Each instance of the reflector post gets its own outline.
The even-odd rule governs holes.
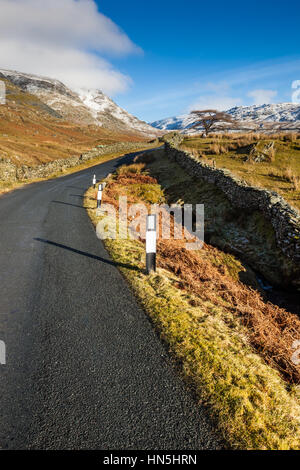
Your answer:
[[[156,215],[147,215],[146,232],[146,270],[147,274],[149,274],[156,271],[156,242],[157,238],[156,227]]]

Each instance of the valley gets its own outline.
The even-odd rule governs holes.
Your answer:
[[[8,368],[7,388],[3,385],[8,407],[3,415],[8,428],[15,437],[15,448],[27,447],[55,449],[70,446],[85,448],[100,445],[131,447],[131,442],[162,448],[193,445],[196,449],[299,449],[299,403],[300,364],[293,359],[294,345],[300,334],[299,306],[300,164],[299,105],[289,104],[231,108],[229,112],[241,124],[237,132],[206,132],[200,127],[194,129],[194,115],[188,115],[147,124],[122,109],[100,90],[71,89],[58,80],[0,69],[0,78],[6,87],[6,103],[0,106],[0,193],[0,209],[3,215],[3,244],[10,256],[3,251],[5,304],[9,311],[17,298],[17,324],[11,315],[2,329],[11,357],[21,365],[16,372]],[[142,237],[97,240],[97,226],[104,216],[97,210],[99,190],[104,204],[110,204],[118,214],[120,197],[127,196],[129,204],[144,203],[149,209],[154,205],[205,204],[203,249],[189,251],[180,239],[165,240],[157,228],[157,270],[148,274],[145,269],[145,243]],[[25,349],[34,364],[29,379],[22,373]],[[75,397],[77,406],[64,416],[65,394]],[[29,407],[30,432],[26,432],[26,422],[20,418],[24,406]],[[33,344],[22,343],[20,330],[32,332]],[[82,360],[74,346],[77,336],[82,347]],[[4,448],[12,446],[3,432],[0,441]],[[119,421],[127,432],[128,440],[119,435]],[[16,272],[7,261],[21,259]],[[79,415],[84,417],[77,428],[73,424]],[[178,228],[173,217],[173,236]],[[81,405],[82,392],[88,405]],[[161,420],[162,409],[167,417],[166,422]],[[98,185],[91,186],[94,174]],[[52,355],[59,370],[52,366]],[[35,369],[40,378],[36,386]],[[14,277],[23,279],[14,285]],[[82,443],[82,433],[89,437]]]

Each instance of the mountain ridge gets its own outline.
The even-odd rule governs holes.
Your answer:
[[[253,130],[261,128],[265,125],[273,125],[278,128],[281,125],[288,130],[296,130],[300,129],[300,104],[296,103],[278,103],[276,104],[270,104],[243,106],[236,106],[225,111],[234,118]],[[180,130],[186,133],[196,133],[197,129],[189,130],[192,125],[196,122],[196,117],[190,114],[185,114],[152,122],[151,125],[159,129],[168,131],[175,130]]]
[[[145,138],[152,137],[156,137],[160,132],[145,122],[140,120],[120,107],[110,98],[100,90],[83,89],[73,90],[60,81],[52,78],[12,70],[0,69],[0,78],[8,80],[25,92],[29,93],[36,96],[48,106],[58,113],[60,117],[69,121],[83,125],[95,125],[121,132],[125,132],[139,134]]]

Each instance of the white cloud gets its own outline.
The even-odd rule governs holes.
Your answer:
[[[242,100],[239,98],[221,95],[203,95],[194,102],[188,109],[189,111],[199,109],[215,109],[221,111],[227,110],[235,106],[238,106],[242,104]]]
[[[259,104],[257,105],[264,104],[268,104],[272,103],[273,98],[277,95],[277,91],[273,90],[260,89],[256,89],[248,93],[249,97],[253,98],[254,102],[254,104]]]
[[[94,0],[53,0],[49,1],[33,0],[0,0],[0,68],[14,69],[24,72],[46,75],[63,81],[71,87],[88,87],[99,88],[110,95],[125,90],[130,82],[130,78],[115,69],[101,54],[122,55],[136,53],[141,51],[117,25],[98,11]]]

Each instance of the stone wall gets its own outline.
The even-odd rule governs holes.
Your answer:
[[[146,144],[142,142],[121,142],[110,145],[107,145],[92,149],[92,150],[79,156],[75,156],[65,159],[60,159],[34,166],[28,166],[24,165],[20,166],[16,165],[8,159],[0,159],[0,180],[13,182],[19,180],[27,180],[47,177],[58,172],[81,164],[87,161],[103,155],[107,155],[116,152],[116,153],[124,151],[125,152],[141,148],[145,148]]]
[[[198,177],[216,186],[226,195],[232,206],[246,212],[260,211],[271,224],[273,226],[277,244],[283,254],[287,257],[298,267],[300,259],[300,214],[295,210],[279,195],[275,192],[270,191],[251,186],[234,176],[229,170],[214,168],[207,164],[201,162],[189,153],[178,149],[174,143],[166,142],[165,149],[167,156],[175,161],[189,174],[194,177]]]

